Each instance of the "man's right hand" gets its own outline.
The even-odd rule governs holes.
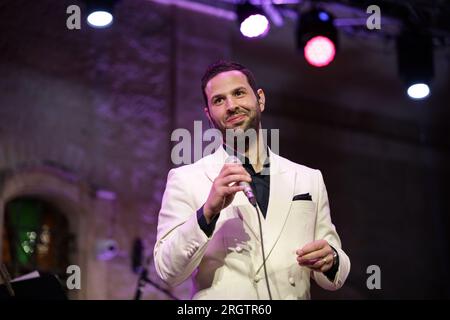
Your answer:
[[[222,168],[219,174],[213,183],[207,200],[203,208],[203,212],[208,223],[223,209],[230,205],[233,200],[236,193],[244,190],[244,186],[239,186],[237,183],[245,181],[250,183],[252,181],[249,174],[241,164],[231,163],[226,163]]]

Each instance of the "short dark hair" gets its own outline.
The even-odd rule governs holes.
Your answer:
[[[246,77],[250,86],[253,90],[257,97],[257,85],[254,77],[252,73],[249,69],[242,65],[236,62],[223,60],[219,60],[208,66],[201,80],[201,86],[204,102],[208,108],[208,102],[207,97],[205,92],[205,88],[208,82],[214,77],[219,74],[224,72],[236,70],[242,72]]]

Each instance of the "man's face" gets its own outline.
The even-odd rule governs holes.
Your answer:
[[[205,107],[205,113],[214,126],[218,129],[225,135],[225,129],[241,129],[245,131],[250,128],[257,130],[260,128],[261,113],[264,109],[265,97],[262,89],[258,89],[259,102],[246,77],[241,71],[234,70],[221,73],[212,78],[207,84],[205,88],[205,92],[208,102],[208,107]]]

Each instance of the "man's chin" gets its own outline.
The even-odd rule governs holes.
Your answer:
[[[245,131],[251,128],[251,126],[249,122],[245,120],[244,120],[241,122],[232,124],[226,127],[228,128],[225,129],[236,130],[240,130]]]
[[[249,128],[247,126],[241,125],[237,125],[230,127],[226,128],[226,131],[230,130],[233,134],[237,135],[245,133]]]
[[[243,136],[250,136],[254,135],[252,132],[256,134],[257,130],[252,127],[253,126],[243,125],[239,125],[227,128],[226,128],[225,132],[221,132],[224,134],[230,134],[236,137]]]

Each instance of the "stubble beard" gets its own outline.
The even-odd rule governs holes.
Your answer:
[[[244,113],[247,117],[244,122],[237,126],[232,128],[221,128],[221,131],[224,143],[231,147],[235,150],[240,151],[248,151],[249,145],[255,143],[258,136],[259,127],[260,121],[260,114],[257,110],[258,106],[256,106],[255,111],[250,113]],[[231,132],[227,135],[227,130],[231,130]],[[232,138],[229,137],[232,136]]]

